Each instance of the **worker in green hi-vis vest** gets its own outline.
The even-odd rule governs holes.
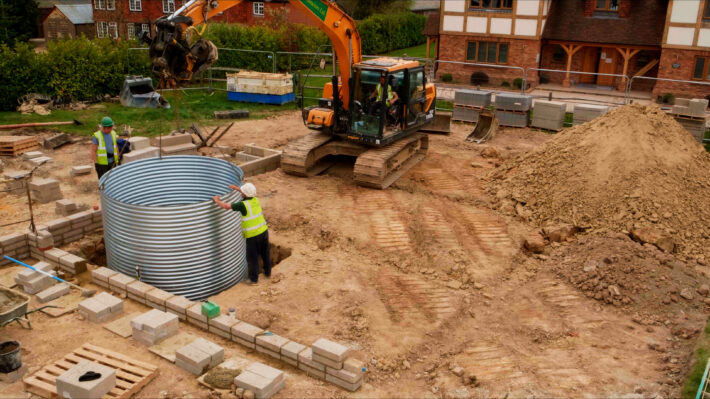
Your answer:
[[[118,165],[119,161],[117,139],[117,134],[114,128],[114,122],[110,117],[106,116],[101,121],[100,130],[93,133],[91,151],[91,156],[94,162],[96,171],[99,179],[112,168]]]
[[[221,208],[240,212],[242,216],[242,222],[241,226],[243,235],[246,240],[246,252],[248,267],[249,284],[257,284],[259,272],[259,256],[262,260],[264,273],[267,278],[271,276],[271,268],[270,249],[267,224],[263,215],[261,206],[256,195],[256,189],[254,185],[248,182],[240,187],[230,184],[230,188],[239,192],[242,194],[243,200],[231,204],[221,201],[218,195],[213,197],[214,202]]]

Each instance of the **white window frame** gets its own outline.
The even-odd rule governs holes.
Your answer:
[[[264,16],[264,2],[253,2],[253,14],[257,16]]]
[[[114,29],[114,33],[113,38],[116,39],[118,38],[118,26],[117,22],[109,22],[108,25],[107,36],[110,37],[111,37],[111,29]]]
[[[98,10],[104,10],[106,5],[105,6],[105,1],[107,0],[96,0],[94,1],[95,9]]]
[[[107,36],[108,28],[107,22],[98,22],[96,23],[97,27],[97,37],[100,38],[104,38]]]
[[[127,36],[129,40],[131,40],[136,38],[135,25],[134,23],[127,23]]]
[[[169,13],[171,14],[175,12],[175,0],[162,0],[163,8],[163,12],[167,14]]]
[[[116,0],[105,0],[106,2],[106,10],[115,10],[116,8]]]
[[[150,24],[148,23],[143,23],[141,26],[141,33],[144,32],[148,32],[148,36],[151,37],[150,30]]]
[[[142,11],[142,0],[129,0],[129,10],[132,11]]]

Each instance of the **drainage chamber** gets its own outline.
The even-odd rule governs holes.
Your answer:
[[[100,179],[103,225],[108,268],[133,277],[140,275],[140,280],[177,295],[183,295],[192,300],[200,300],[216,294],[236,284],[246,276],[245,241],[241,234],[241,213],[220,208],[211,199],[218,194],[226,203],[241,200],[241,195],[228,188],[230,184],[240,185],[243,179],[243,172],[233,164],[216,158],[193,156],[170,156],[135,161],[113,169]]]

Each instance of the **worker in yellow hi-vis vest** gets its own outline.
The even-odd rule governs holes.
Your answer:
[[[109,116],[102,118],[100,130],[93,133],[91,151],[91,156],[94,162],[97,174],[99,179],[108,171],[119,163],[119,152],[117,142],[117,134],[114,128],[114,122]]]
[[[258,283],[259,268],[258,257],[262,258],[264,275],[268,278],[271,274],[271,267],[270,250],[267,224],[262,212],[262,208],[256,195],[256,189],[254,185],[248,182],[240,187],[230,184],[230,188],[241,193],[244,199],[231,204],[221,201],[218,195],[213,197],[214,202],[221,208],[240,212],[242,216],[242,222],[241,226],[243,235],[246,240],[246,251],[248,266],[248,273],[249,279],[248,283],[253,285]]]

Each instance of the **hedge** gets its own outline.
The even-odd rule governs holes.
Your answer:
[[[357,26],[362,42],[363,54],[383,54],[394,50],[416,46],[426,42],[426,37],[421,33],[426,23],[426,17],[409,12],[404,13],[390,14],[375,14],[361,21]]]

